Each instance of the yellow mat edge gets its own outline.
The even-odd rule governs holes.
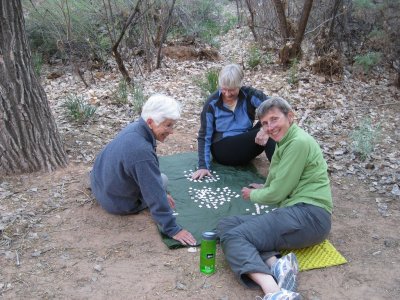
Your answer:
[[[298,260],[299,266],[299,270],[303,271],[320,268],[335,266],[347,263],[347,261],[343,255],[331,244],[329,240],[326,240],[321,243],[313,246],[299,249],[286,250],[281,251],[283,255],[287,254],[291,252],[295,253]]]

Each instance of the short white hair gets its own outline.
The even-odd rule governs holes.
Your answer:
[[[180,105],[176,100],[171,97],[165,95],[159,94],[155,94],[150,97],[142,107],[141,117],[146,121],[151,118],[157,125],[167,119],[178,120],[181,115],[181,109]]]

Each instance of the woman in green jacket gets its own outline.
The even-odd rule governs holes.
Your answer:
[[[298,271],[298,265],[296,257],[293,253],[281,257],[279,250],[301,248],[317,244],[323,241],[329,233],[331,228],[332,197],[327,170],[327,166],[318,143],[307,133],[294,123],[294,112],[286,100],[278,97],[272,97],[261,104],[257,110],[257,116],[265,132],[277,143],[265,184],[252,183],[242,189],[242,195],[245,200],[265,205],[277,206],[277,208],[269,213],[261,215],[234,216],[225,218],[220,221],[217,228],[224,254],[232,269],[242,283],[248,286],[260,286],[265,294],[264,300],[300,299],[300,295],[296,291],[297,285],[296,278]]]

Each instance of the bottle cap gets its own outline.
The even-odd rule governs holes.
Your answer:
[[[202,233],[202,238],[206,240],[215,240],[217,236],[216,237],[216,232],[211,231],[207,231]]]

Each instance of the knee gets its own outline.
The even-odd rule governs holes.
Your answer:
[[[167,176],[163,173],[161,173],[162,183],[164,190],[167,190],[168,182],[169,181]]]
[[[235,216],[231,216],[229,217],[225,217],[221,219],[218,223],[216,228],[217,230],[217,235],[220,239],[222,235],[223,235],[228,231],[233,228],[237,226],[239,224],[236,222],[236,218]]]

